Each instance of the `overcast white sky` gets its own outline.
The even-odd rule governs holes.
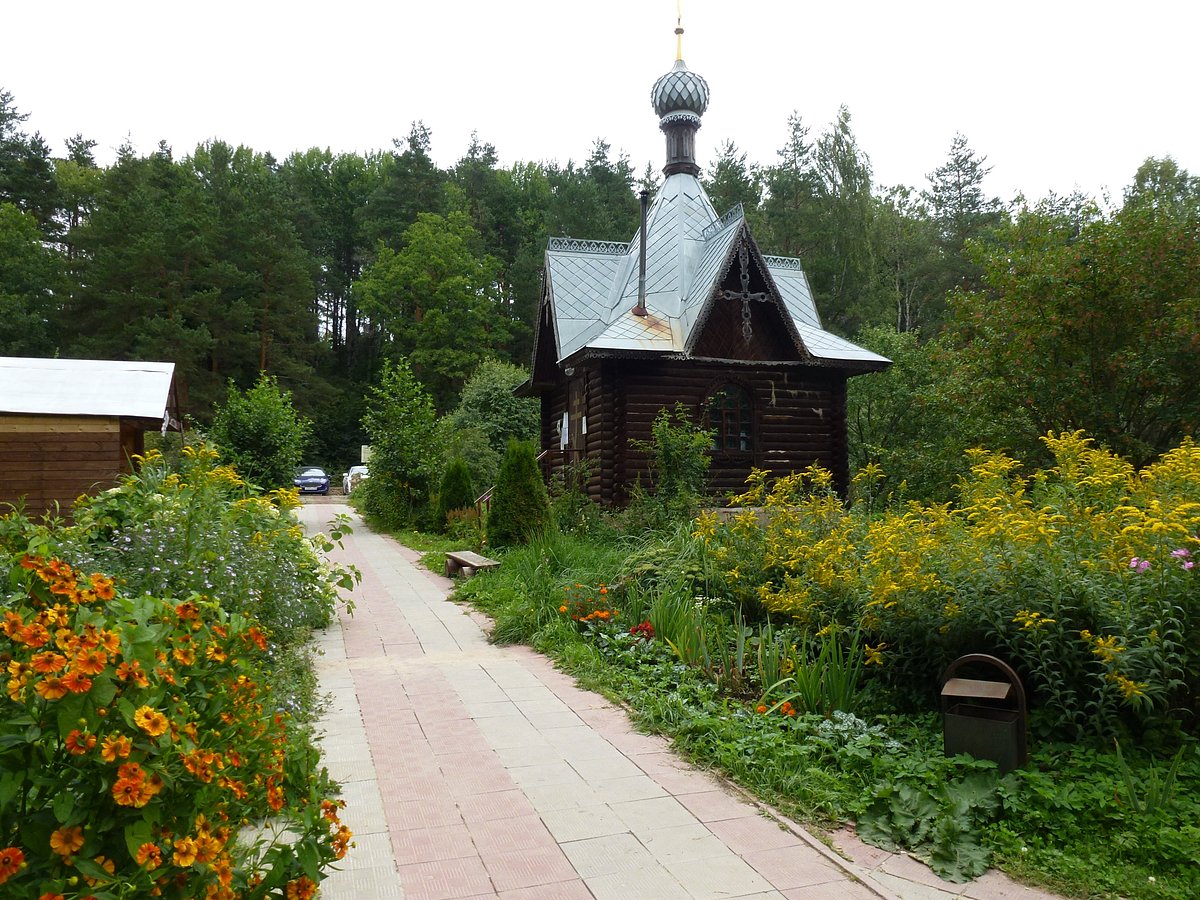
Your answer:
[[[107,164],[126,137],[144,154],[164,138],[180,156],[213,137],[282,156],[314,145],[352,152],[388,147],[420,118],[432,129],[435,161],[448,166],[465,153],[472,129],[497,148],[501,161],[585,159],[597,137],[629,155],[637,171],[664,162],[663,140],[649,102],[650,86],[673,65],[676,0],[394,0],[239,0],[155,0],[8,0],[1,12],[0,82],[58,154],[65,138],[79,131],[98,142],[97,157]],[[1192,0],[1014,0],[789,2],[785,0],[683,0],[684,58],[709,84],[713,95],[698,138],[699,162],[707,168],[723,140],[732,139],[755,163],[774,164],[793,110],[816,132],[832,120],[840,103],[848,105],[857,138],[872,160],[877,184],[925,186],[925,176],[944,160],[956,130],[994,167],[984,187],[1006,200],[1020,190],[1031,199],[1076,188],[1118,197],[1144,157],[1170,155],[1194,173],[1200,173],[1196,35],[1200,33],[1200,4]]]

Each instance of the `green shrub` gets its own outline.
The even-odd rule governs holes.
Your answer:
[[[492,497],[487,523],[487,540],[490,546],[503,547],[525,543],[533,536],[543,531],[549,523],[549,502],[537,463],[534,445],[530,442],[511,440],[508,445]]]
[[[463,387],[458,406],[446,417],[458,431],[476,427],[486,435],[488,443],[497,455],[502,454],[510,440],[536,440],[540,429],[540,405],[536,398],[514,396],[514,389],[527,380],[528,374],[524,369],[505,362],[490,359],[482,362]]]
[[[208,434],[219,450],[222,461],[234,466],[242,477],[259,486],[268,489],[292,485],[295,470],[300,464],[311,435],[312,423],[297,413],[292,404],[291,393],[280,388],[274,378],[263,373],[254,387],[242,393],[230,381],[226,403],[217,409]]]
[[[78,502],[74,512],[76,527],[69,533],[78,564],[93,566],[118,577],[129,590],[160,596],[198,594],[220,597],[225,610],[251,616],[271,632],[275,642],[288,645],[307,639],[310,629],[328,626],[337,600],[337,588],[352,586],[353,573],[329,567],[319,544],[303,535],[292,511],[299,503],[293,488],[262,494],[246,484],[230,466],[218,466],[215,451],[204,446],[183,449],[179,471],[171,472],[157,451],[148,451],[138,473],[125,477],[117,487]]]
[[[414,522],[427,507],[430,490],[438,465],[435,449],[436,417],[432,400],[416,378],[406,359],[386,364],[379,385],[371,389],[363,422],[371,443],[371,477],[366,481],[363,499],[365,512],[389,528]]]
[[[476,497],[468,464],[461,458],[455,458],[447,467],[442,477],[436,505],[436,518],[439,531],[446,531],[449,513],[474,507]]]
[[[712,434],[694,423],[686,407],[678,402],[673,410],[662,408],[651,426],[651,441],[634,441],[636,448],[649,454],[653,481],[652,489],[648,494],[640,484],[634,487],[627,517],[630,522],[640,525],[641,530],[668,528],[681,521],[688,521],[695,515],[705,491],[705,479],[711,462]]]

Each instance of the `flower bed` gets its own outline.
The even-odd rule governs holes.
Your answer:
[[[100,499],[79,505],[75,527],[47,528],[16,518],[0,519],[0,572],[5,580],[0,655],[7,681],[0,703],[0,880],[2,896],[43,900],[140,897],[312,897],[325,869],[347,852],[352,835],[338,820],[340,804],[304,725],[306,709],[294,709],[296,696],[279,694],[271,677],[275,664],[307,634],[299,622],[276,619],[277,628],[266,627],[249,612],[286,608],[286,586],[264,584],[272,556],[291,555],[297,571],[309,571],[310,589],[293,596],[292,607],[329,616],[334,596],[316,549],[300,534],[283,497],[261,499],[203,450],[192,449],[180,474],[168,472],[157,459]],[[277,839],[245,840],[246,826],[267,816]],[[238,586],[224,601],[221,570],[236,557]],[[132,534],[170,552],[151,554],[124,539]]]

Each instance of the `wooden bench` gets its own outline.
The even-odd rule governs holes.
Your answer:
[[[446,577],[452,577],[461,572],[464,577],[470,577],[480,570],[494,568],[500,566],[499,562],[470,551],[447,551],[446,555],[445,572]]]

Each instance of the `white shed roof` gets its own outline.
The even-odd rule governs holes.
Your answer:
[[[0,412],[39,415],[75,415],[137,418],[161,421],[167,412],[175,363],[0,357]]]

